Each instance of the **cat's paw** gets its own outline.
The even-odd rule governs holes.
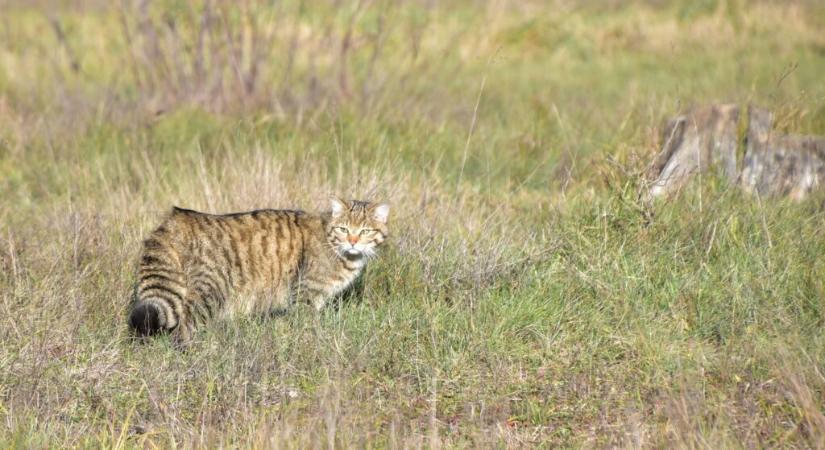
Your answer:
[[[326,303],[326,299],[317,299],[313,301],[313,305],[316,311],[319,312],[323,309]]]
[[[189,327],[181,326],[177,326],[172,332],[170,338],[171,338],[171,342],[174,348],[179,351],[185,351],[190,348],[193,342],[193,331]]]

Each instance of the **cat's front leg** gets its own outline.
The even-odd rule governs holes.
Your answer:
[[[302,296],[303,298],[302,300],[314,307],[317,311],[321,311],[324,307],[329,297],[329,293],[323,290],[310,290],[307,292],[305,291]]]
[[[313,306],[318,312],[325,306],[330,294],[325,283],[312,280],[311,278],[302,280],[296,293],[296,298],[301,302],[305,302]]]
[[[259,302],[259,308],[261,311],[268,312],[273,315],[282,315],[288,312],[292,305],[293,295],[287,286],[280,285],[263,293],[263,298]]]

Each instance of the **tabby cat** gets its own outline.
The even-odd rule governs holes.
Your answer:
[[[129,320],[130,328],[139,335],[150,335],[169,331],[178,342],[187,343],[196,327],[213,317],[241,313],[264,313],[283,310],[296,301],[307,301],[320,311],[328,300],[351,285],[387,237],[388,204],[353,200],[347,201],[332,197],[330,212],[314,214],[293,210],[264,210],[222,215],[213,215],[175,207],[168,217],[144,242]]]

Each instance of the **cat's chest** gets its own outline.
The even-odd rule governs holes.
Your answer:
[[[330,290],[332,295],[335,295],[345,290],[360,276],[363,271],[363,264],[352,270],[349,270],[345,268],[341,269],[338,277],[331,277],[331,283]]]

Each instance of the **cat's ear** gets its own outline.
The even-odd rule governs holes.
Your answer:
[[[378,221],[382,223],[387,223],[390,206],[386,203],[380,203],[373,207],[373,218]]]
[[[341,216],[346,209],[346,204],[342,200],[335,196],[329,196],[330,203],[330,207],[332,212],[332,217],[337,217]]]

